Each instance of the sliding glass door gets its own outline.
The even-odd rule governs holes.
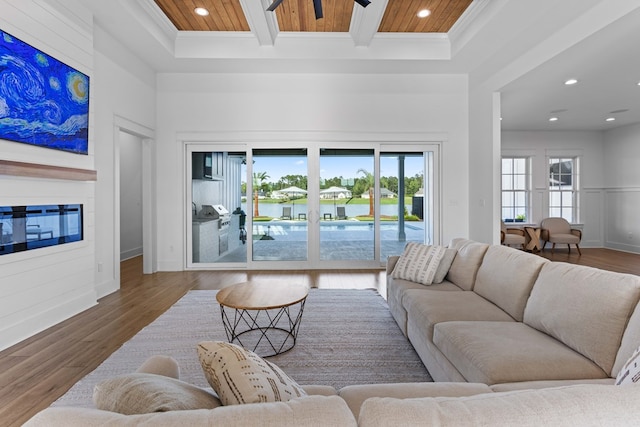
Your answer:
[[[315,183],[318,187],[320,208],[319,252],[321,261],[339,261],[348,260],[375,261],[375,214],[373,193],[375,189],[374,170],[374,149],[329,149],[321,148],[320,153],[320,179]]]
[[[202,268],[298,269],[307,268],[372,268],[384,265],[388,256],[401,254],[408,241],[438,243],[437,175],[438,145],[424,145],[342,144],[338,145],[307,143],[301,148],[270,148],[263,145],[201,144],[187,145],[187,167],[190,172],[187,184],[187,267]]]
[[[307,192],[308,170],[306,149],[254,149],[252,159],[252,180],[253,187],[251,200],[252,238],[252,261],[308,261],[308,201]]]

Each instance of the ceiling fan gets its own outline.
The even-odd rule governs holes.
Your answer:
[[[315,15],[316,19],[323,18],[322,5],[322,0],[313,0]],[[267,8],[267,11],[273,11],[281,4],[283,0],[274,0],[272,4]],[[362,7],[366,7],[370,4],[370,0],[353,0],[356,2],[362,6]]]

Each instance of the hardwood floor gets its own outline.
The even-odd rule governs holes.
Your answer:
[[[382,295],[386,294],[385,273],[381,270],[319,270],[297,271],[222,271],[166,272],[143,276],[141,257],[121,263],[121,289],[99,300],[97,305],[0,353],[0,426],[19,426],[40,410],[48,406],[84,376],[93,370],[113,352],[172,305],[190,289],[220,289],[225,286],[244,281],[264,279],[296,279],[314,288],[376,288]],[[548,249],[540,255],[550,259],[640,275],[640,255],[624,253],[605,249],[582,249],[582,256],[578,256],[577,251],[556,250],[554,256]]]

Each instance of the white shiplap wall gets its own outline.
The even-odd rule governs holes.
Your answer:
[[[84,241],[8,255],[0,256],[0,351],[91,306],[96,303],[95,278],[95,182],[85,182],[17,177],[0,175],[0,205],[13,205],[79,203],[84,205]],[[76,0],[0,0],[0,28],[5,31],[86,74],[91,78],[93,74],[93,16]],[[90,110],[89,155],[81,155],[0,140],[0,159],[94,170],[93,125],[93,99],[90,92]]]

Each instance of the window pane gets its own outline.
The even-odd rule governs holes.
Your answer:
[[[514,178],[515,183],[514,184],[514,189],[521,190],[526,190],[526,177],[523,175],[515,175]]]
[[[515,194],[515,206],[520,207],[526,207],[526,194],[523,192],[518,192],[516,193]]]
[[[505,190],[509,190],[513,189],[512,180],[512,176],[510,175],[503,175],[502,178],[502,189]]]
[[[521,174],[525,174],[526,172],[526,159],[522,158],[518,158],[520,159],[514,159],[514,173]]]
[[[550,192],[549,195],[550,199],[549,200],[550,207],[554,207],[561,206],[561,193],[559,192]]]
[[[512,192],[503,192],[503,206],[513,206],[514,202],[514,196]]]
[[[559,217],[561,216],[561,212],[560,208],[550,208],[549,212],[551,217]]]
[[[512,159],[504,159],[503,157],[502,162],[502,173],[505,174],[513,174]]]

